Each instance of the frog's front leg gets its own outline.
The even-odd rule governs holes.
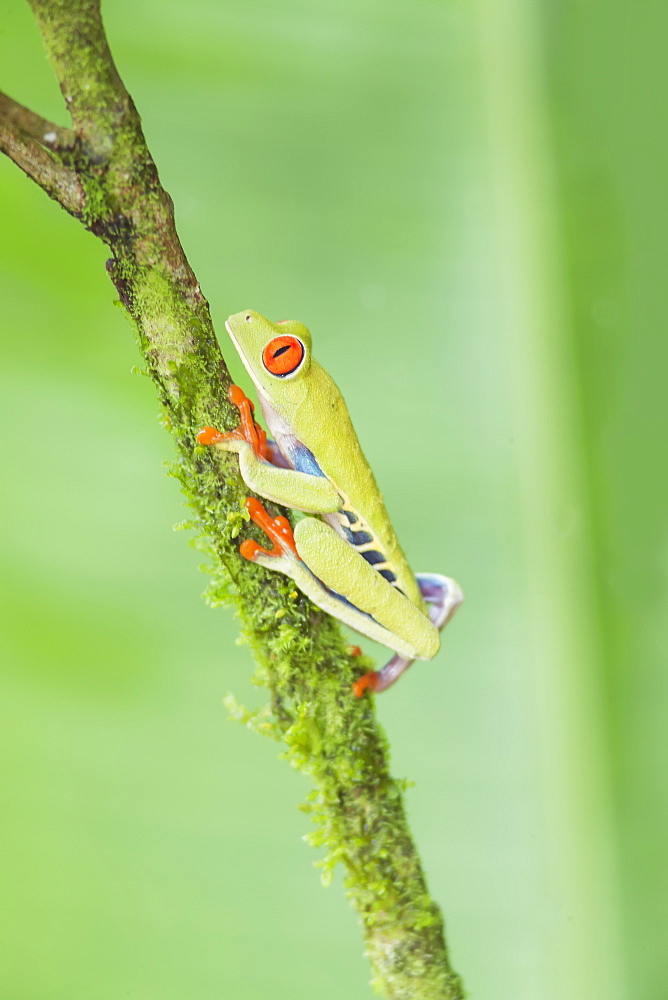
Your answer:
[[[238,453],[240,473],[244,481],[252,491],[281,505],[307,512],[332,513],[338,510],[341,504],[341,499],[335,487],[326,477],[299,472],[284,465],[273,464],[268,459],[273,450],[272,443],[267,441],[265,432],[254,421],[252,403],[239,387],[232,385],[228,394],[230,401],[236,405],[240,413],[240,426],[231,432],[221,432],[211,427],[205,427],[197,435],[198,443]]]
[[[421,593],[428,607],[430,619],[439,632],[451,618],[463,600],[463,593],[457,582],[450,578],[436,574],[415,574]],[[394,684],[405,671],[411,666],[415,659],[397,653],[384,666],[380,671],[372,671],[359,678],[353,685],[354,692],[360,698],[368,688],[376,694],[384,691]]]

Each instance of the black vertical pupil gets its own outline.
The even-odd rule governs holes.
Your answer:
[[[283,346],[276,350],[273,354],[274,359],[278,357],[288,351],[292,345],[287,344]]]

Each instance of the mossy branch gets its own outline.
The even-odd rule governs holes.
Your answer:
[[[29,0],[71,117],[72,128],[58,127],[7,97],[0,97],[0,147],[40,186],[109,247],[108,272],[137,328],[141,351],[157,388],[178,456],[176,471],[215,566],[212,597],[234,602],[270,693],[270,706],[253,714],[234,704],[228,706],[241,720],[286,742],[291,763],[312,778],[314,789],[306,806],[317,826],[311,842],[325,849],[325,876],[339,861],[345,866],[347,892],[360,916],[376,985],[389,998],[420,1000],[457,1000],[463,996],[461,982],[449,965],[440,911],[430,897],[403,810],[401,786],[389,773],[387,745],[375,721],[372,700],[354,698],[350,685],[360,665],[350,656],[336,623],[311,605],[287,580],[241,560],[236,535],[251,530],[242,511],[247,490],[238,476],[236,459],[196,445],[195,434],[205,424],[230,428],[238,421],[226,397],[230,380],[213,331],[208,305],[184,254],[176,232],[171,199],[162,187],[142,132],[139,115],[115,67],[104,32],[97,0]]]

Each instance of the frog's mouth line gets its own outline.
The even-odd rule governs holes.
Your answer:
[[[266,394],[256,377],[248,361],[244,352],[234,334],[227,320],[225,323],[225,327],[232,341],[243,364],[251,378],[255,386],[258,393],[262,398],[267,399]]]

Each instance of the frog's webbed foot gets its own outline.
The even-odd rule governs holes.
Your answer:
[[[244,445],[239,442],[249,445],[257,458],[268,461],[268,446],[266,433],[254,419],[254,404],[245,394],[241,388],[235,385],[231,385],[228,394],[228,399],[239,409],[240,421],[239,427],[229,432],[222,432],[208,426],[201,429],[196,437],[198,443],[204,445],[215,445],[231,451],[238,451]]]
[[[252,539],[247,539],[242,542],[239,550],[241,555],[250,561],[266,565],[267,560],[282,559],[299,559],[292,529],[288,520],[283,515],[272,518],[260,501],[253,497],[249,497],[245,500],[244,504],[249,513],[251,518],[264,532],[273,544],[272,549],[266,549]]]
[[[427,604],[431,621],[440,630],[445,626],[463,600],[463,594],[458,584],[452,579],[436,574],[415,574],[423,598]],[[359,678],[352,686],[357,697],[361,697],[368,688],[376,694],[384,691],[395,683],[415,660],[396,653],[380,671],[371,671]]]
[[[423,573],[415,575],[423,598],[428,606],[430,618],[433,624],[440,630],[446,625],[464,599],[464,595],[458,583],[451,578],[436,574]]]

